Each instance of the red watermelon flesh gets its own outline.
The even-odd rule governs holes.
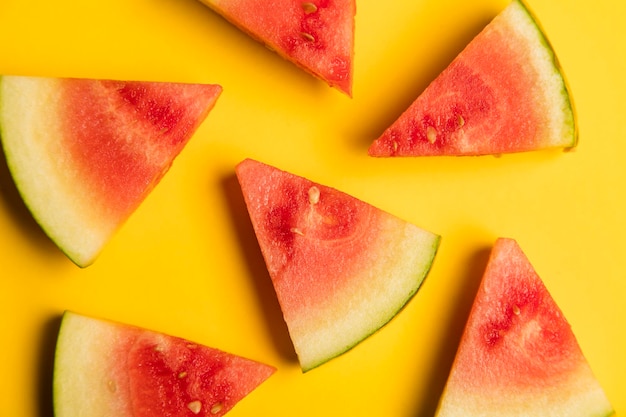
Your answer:
[[[248,158],[238,165],[236,171],[259,244],[264,257],[292,340],[302,368],[305,372],[345,352],[379,329],[395,316],[417,291],[429,270],[439,244],[439,236],[430,233],[342,192]]]
[[[487,25],[409,107],[370,147],[369,154],[378,157],[407,156],[499,154],[553,148],[572,148],[578,143],[576,120],[569,91],[554,52],[534,17],[521,1],[515,0]]]
[[[214,105],[222,89],[217,85],[143,82],[127,82],[103,80],[5,76],[0,79],[0,124],[3,145],[8,164],[16,184],[33,215],[52,240],[79,266],[87,266],[93,261],[109,238],[134,211],[159,181]]]
[[[232,23],[288,60],[351,97],[352,91],[352,76],[354,41],[354,20],[356,9],[355,0],[313,0],[309,1],[295,0],[200,0]]]
[[[609,416],[614,412],[584,356],[566,319],[515,240],[500,238],[495,244],[466,325],[440,404],[437,417],[458,416],[549,416],[570,417]]]
[[[65,312],[56,348],[53,389],[55,417],[109,416],[124,417],[146,417],[221,416],[225,414],[275,372],[271,366],[183,339],[124,324],[88,317],[72,312]]]

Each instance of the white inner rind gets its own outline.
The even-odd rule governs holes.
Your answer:
[[[55,417],[95,417],[128,416],[133,415],[128,408],[128,393],[124,391],[128,383],[118,378],[127,376],[121,373],[114,376],[111,372],[117,358],[112,356],[112,346],[115,346],[119,333],[115,327],[103,322],[87,318],[67,311],[63,318],[56,349],[54,370],[53,395]]]
[[[21,77],[3,76],[0,81],[0,126],[2,140],[9,168],[23,199],[34,217],[51,239],[78,265],[85,266],[91,263],[113,232],[116,226],[105,222],[94,209],[87,193],[81,189],[81,175],[75,170],[68,152],[63,143],[63,130],[59,119],[61,102],[59,80],[52,78]]]
[[[345,352],[379,329],[394,317],[417,291],[429,271],[439,244],[439,236],[391,216],[385,216],[380,228],[380,239],[372,253],[372,260],[361,273],[359,278],[352,281],[362,283],[359,287],[351,286],[342,293],[337,295],[322,311],[300,314],[301,320],[288,321],[290,333],[303,370],[307,371]]]
[[[528,56],[531,66],[535,68],[539,81],[537,86],[544,95],[545,104],[544,108],[550,111],[549,122],[549,133],[547,137],[555,147],[576,145],[577,137],[573,108],[565,80],[552,49],[540,26],[531,13],[521,1],[514,1],[496,17],[494,21],[500,20],[513,31],[525,40],[527,45],[535,46],[528,48]]]
[[[475,417],[500,417],[504,415],[513,417],[536,416],[567,417],[587,417],[591,416],[602,417],[612,415],[612,407],[601,387],[586,364],[582,364],[577,373],[570,374],[568,381],[528,393],[521,390],[508,387],[504,384],[498,392],[488,390],[483,393],[465,391],[462,387],[453,391],[444,391],[436,417],[454,417],[458,416]]]

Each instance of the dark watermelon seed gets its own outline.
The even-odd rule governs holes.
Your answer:
[[[311,14],[317,12],[318,8],[317,7],[314,3],[310,2],[303,2],[302,5],[303,11],[304,9],[305,14]]]

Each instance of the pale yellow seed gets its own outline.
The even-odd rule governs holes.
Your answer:
[[[318,187],[314,186],[313,186],[309,188],[308,193],[309,200],[310,204],[314,204],[313,205],[318,203],[320,198],[320,191]]]
[[[179,379],[183,379],[184,378],[188,375],[186,371],[183,371],[179,373],[178,376]]]
[[[464,118],[460,115],[459,114],[457,121],[458,127],[463,127],[465,123],[465,122]]]
[[[430,143],[434,143],[437,139],[437,133],[436,129],[432,126],[428,126],[427,130],[426,131],[426,135],[427,139]]]
[[[302,5],[303,9],[306,14],[310,14],[314,13],[318,10],[317,6],[313,3],[309,2],[303,2]]]
[[[394,153],[397,152],[398,148],[398,146],[399,146],[397,141],[395,140],[393,140],[393,149]]]
[[[165,350],[163,346],[159,345],[157,345],[154,347],[154,351],[159,352],[163,352]]]
[[[220,412],[223,408],[223,404],[219,402],[215,404],[214,404],[210,410],[211,414],[216,414]]]
[[[299,34],[303,37],[302,38],[306,40],[306,41],[313,42],[315,41],[315,38],[310,34],[306,32],[302,32]]]
[[[521,311],[519,307],[516,305],[514,305],[512,310],[515,315],[520,315]]]
[[[107,386],[108,390],[112,393],[115,393],[117,390],[117,386],[114,380],[109,380],[107,384]]]
[[[197,414],[201,411],[202,407],[202,403],[201,402],[196,400],[191,402],[187,405],[188,408],[192,413]]]
[[[291,227],[290,231],[295,234],[297,234],[301,236],[304,236],[304,233],[298,228],[294,228],[296,227],[292,228]]]

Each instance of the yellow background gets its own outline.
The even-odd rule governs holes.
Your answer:
[[[231,416],[433,416],[490,248],[497,236],[516,238],[567,317],[588,360],[619,415],[626,413],[626,166],[626,126],[623,101],[626,96],[626,5],[613,0],[529,0],[565,68],[574,97],[580,124],[580,144],[575,152],[548,151],[495,157],[379,160],[366,156],[367,145],[383,131],[491,18],[508,4],[506,0],[357,0],[354,96],[352,100],[301,71],[251,39],[195,0],[26,1],[4,0],[0,3],[0,74],[11,74],[220,83],[225,89],[215,108],[160,184],[113,239],[93,266],[81,270],[64,257],[39,229],[17,195],[3,161],[0,170],[0,417],[51,417],[51,373],[56,333],[64,309],[126,322],[179,336],[277,366],[278,372],[231,411]],[[233,173],[234,164],[249,156],[347,192],[444,237],[438,255],[423,288],[394,321],[348,353],[306,374],[301,374]]]

